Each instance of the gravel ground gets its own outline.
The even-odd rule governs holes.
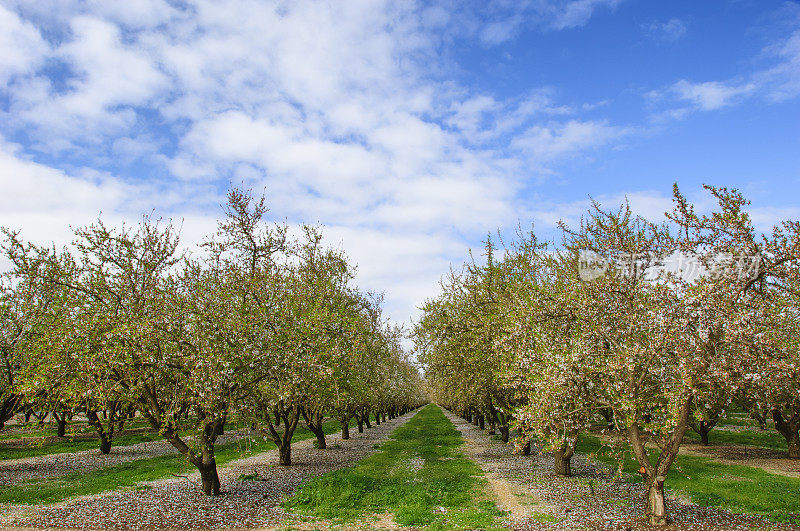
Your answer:
[[[644,519],[644,489],[642,483],[629,480],[610,481],[611,471],[597,462],[588,463],[582,455],[572,457],[573,478],[561,478],[552,474],[553,458],[548,455],[513,455],[513,444],[505,444],[458,417],[444,411],[465,439],[467,454],[475,460],[484,471],[496,493],[500,493],[500,504],[510,513],[506,524],[514,530],[605,529],[616,530],[668,529],[673,530],[707,530],[800,529],[795,526],[775,524],[759,518],[742,516],[711,508],[703,508],[671,496],[667,500],[668,512],[673,521],[667,528],[651,527]],[[502,497],[503,492],[514,494]]]
[[[87,450],[71,453],[52,454],[21,459],[0,461],[0,485],[9,485],[16,484],[32,479],[40,479],[60,476],[79,471],[88,471],[136,460],[177,453],[176,449],[164,439],[125,446],[112,446],[111,453],[104,455],[97,449]],[[217,444],[223,444],[236,440],[244,435],[244,432],[230,432],[218,437]]]
[[[296,520],[279,506],[282,496],[294,491],[305,479],[350,465],[374,452],[376,444],[386,439],[390,432],[413,416],[413,412],[359,433],[351,429],[351,440],[342,441],[339,434],[328,436],[328,450],[313,449],[313,439],[302,441],[292,446],[292,467],[277,466],[277,454],[275,450],[233,462],[219,469],[223,493],[211,499],[202,493],[198,474],[146,483],[136,489],[120,490],[93,496],[87,496],[51,506],[0,506],[0,528],[123,529],[241,529],[271,527]],[[259,479],[242,479],[255,476]]]

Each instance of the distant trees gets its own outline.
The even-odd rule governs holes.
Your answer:
[[[319,229],[304,226],[297,238],[289,238],[286,226],[265,223],[266,202],[238,189],[229,192],[226,215],[197,258],[179,253],[179,238],[172,226],[146,217],[136,226],[108,227],[102,220],[76,231],[72,248],[59,251],[23,243],[16,233],[6,232],[5,252],[13,266],[3,279],[0,306],[3,383],[0,388],[4,417],[10,417],[22,400],[36,400],[49,409],[81,410],[100,437],[102,453],[110,452],[113,437],[136,411],[200,472],[204,492],[211,495],[220,493],[214,445],[232,414],[277,444],[282,466],[291,464],[291,437],[303,414],[324,448],[323,417],[340,414],[339,388],[351,389],[351,400],[363,410],[378,406],[376,385],[383,385],[392,405],[415,406],[423,402],[420,379],[403,354],[390,330],[378,319],[379,309],[352,286],[353,270],[341,252],[324,247]],[[379,380],[366,367],[401,371]]]
[[[663,486],[687,429],[695,428],[705,443],[720,414],[733,400],[747,405],[755,416],[769,414],[787,441],[791,458],[800,457],[798,390],[798,283],[800,267],[800,225],[785,221],[769,235],[757,236],[746,210],[747,202],[737,190],[707,187],[717,206],[710,215],[699,215],[676,187],[674,191],[675,209],[659,224],[634,215],[626,204],[610,212],[593,203],[577,227],[562,226],[563,242],[553,249],[540,244],[533,234],[520,234],[501,253],[487,241],[485,267],[469,262],[461,273],[451,273],[437,298],[427,301],[415,330],[417,348],[435,399],[468,417],[485,414],[493,404],[504,404],[523,437],[518,440],[524,452],[531,437],[554,455],[556,474],[567,475],[579,432],[589,429],[599,415],[608,427],[623,430],[647,488],[646,513],[651,524],[667,523]]]

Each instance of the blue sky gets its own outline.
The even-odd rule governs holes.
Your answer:
[[[396,321],[408,321],[451,264],[459,264],[489,231],[534,223],[542,236],[555,237],[557,220],[576,221],[592,196],[613,207],[627,196],[637,211],[655,219],[668,209],[673,181],[704,209],[710,204],[701,183],[738,187],[753,201],[751,212],[760,229],[800,214],[800,7],[797,1],[499,0],[478,2],[349,0],[345,2],[233,0],[0,0],[0,225],[19,229],[33,241],[68,243],[70,226],[87,224],[101,212],[109,222],[131,221],[152,210],[182,222],[184,242],[190,247],[212,230],[229,183],[267,191],[273,219],[324,224],[331,245],[341,245],[359,265],[359,283],[365,288],[386,292],[387,310]]]

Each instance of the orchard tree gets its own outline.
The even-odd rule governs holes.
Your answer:
[[[508,358],[512,360],[504,374],[505,378],[518,394],[516,414],[518,424],[526,435],[517,445],[529,444],[531,436],[535,436],[542,446],[553,453],[555,474],[565,476],[571,476],[571,459],[574,454],[579,432],[589,427],[597,407],[595,403],[595,380],[591,371],[585,371],[584,360],[591,345],[585,344],[584,323],[577,313],[581,287],[579,279],[575,276],[576,264],[570,255],[548,253],[537,257],[527,254],[524,264],[533,265],[515,286],[513,296],[507,300],[504,315],[507,331],[499,343],[511,352]],[[530,244],[523,243],[525,248],[533,248]]]
[[[708,408],[719,409],[721,389],[743,401],[753,413],[771,415],[779,432],[786,438],[790,457],[800,458],[800,409],[798,380],[800,360],[796,346],[795,324],[799,299],[797,295],[800,240],[797,222],[785,222],[770,235],[758,236],[746,209],[750,203],[736,190],[706,186],[717,202],[717,208],[709,215],[699,215],[676,187],[674,191],[676,208],[668,217],[678,228],[676,241],[681,252],[695,260],[701,273],[688,280],[673,277],[680,290],[685,324],[697,351],[704,353],[707,367],[703,378],[698,378],[696,396]]]
[[[30,350],[37,337],[49,329],[58,313],[60,294],[42,281],[42,272],[48,269],[48,252],[21,241],[18,233],[2,228],[4,239],[2,253],[11,265],[10,270],[0,275],[0,428],[10,419],[25,402],[31,407],[32,395],[26,398],[23,391],[22,373],[32,358]]]

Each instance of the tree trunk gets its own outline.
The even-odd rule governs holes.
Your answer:
[[[480,414],[478,416],[478,425],[480,430],[484,430],[485,428],[485,419],[484,415]]]
[[[378,427],[381,423],[381,417],[380,412],[376,412],[375,417],[376,425],[378,425]]]
[[[62,438],[65,437],[66,428],[67,422],[66,423],[66,418],[57,418],[56,423],[57,421],[57,436]]]
[[[666,525],[668,521],[667,516],[665,501],[664,491],[663,487],[665,479],[663,476],[658,476],[649,481],[647,496],[647,507],[646,512],[650,525]]]
[[[607,429],[612,430],[615,428],[613,409],[609,408],[600,408],[599,412],[606,422]]]
[[[500,430],[501,438],[502,442],[507,443],[508,443],[509,439],[509,426],[506,424],[500,426]]]
[[[689,396],[683,404],[673,432],[669,438],[662,446],[654,466],[651,462],[646,449],[645,442],[641,435],[638,418],[625,419],[630,443],[634,454],[640,466],[639,472],[642,476],[647,487],[646,514],[651,525],[664,525],[668,523],[663,486],[668,472],[680,449],[680,445],[689,426],[690,413],[694,397]]]
[[[558,449],[553,452],[554,460],[554,474],[566,477],[571,477],[571,458],[574,454],[575,445],[577,444],[577,433],[573,432],[569,435],[573,438],[564,441],[561,448]]]
[[[383,412],[382,415],[382,422],[386,423],[385,422],[387,421],[387,417],[385,412]]]
[[[279,464],[283,466],[291,466],[291,444],[283,444],[278,447],[279,453]]]
[[[779,410],[773,410],[773,419],[775,423],[776,430],[783,435],[787,442],[789,458],[794,459],[800,459],[800,413],[795,413],[788,421]]]
[[[109,454],[112,447],[112,440],[104,435],[105,434],[100,434],[100,450],[102,454]]]
[[[526,456],[531,454],[531,444],[529,440],[528,442],[526,442],[522,449],[522,455],[526,455]]]
[[[709,435],[710,429],[705,421],[701,421],[699,426],[700,430],[701,443],[704,447],[709,445]]]
[[[20,395],[14,394],[9,394],[5,396],[0,404],[0,429],[3,428],[6,422],[14,417],[18,405],[21,399]],[[29,417],[26,411],[26,424],[28,421]]]
[[[363,433],[364,430],[363,425],[363,417],[359,416],[356,416],[356,418],[358,430],[359,433]]]
[[[203,463],[198,467],[201,475],[202,487],[204,494],[211,496],[212,495],[216,496],[220,494],[220,483],[216,465],[215,458],[212,457],[209,463]]]
[[[343,440],[347,440],[350,438],[349,431],[349,418],[347,417],[343,417],[340,419],[341,427],[341,437]]]
[[[571,468],[570,464],[571,458],[566,456],[564,451],[558,450],[554,452],[554,473],[557,475],[567,477],[571,477]]]
[[[107,455],[111,449],[115,428],[115,421],[113,407],[112,405],[112,413],[109,421],[109,416],[107,413],[103,419],[107,421],[107,425],[104,424],[96,410],[87,407],[86,414],[89,425],[93,427],[97,432],[100,438],[100,452]]]
[[[368,410],[364,416],[364,423],[367,429],[371,429],[372,427],[371,423],[370,422],[370,412],[369,414]]]
[[[302,409],[301,414],[303,417],[309,430],[314,434],[317,440],[317,449],[326,449],[326,438],[324,428],[324,419],[321,409],[312,410]]]
[[[800,434],[796,431],[791,434],[791,437],[787,440],[789,457],[793,459],[800,459]]]
[[[315,432],[315,434],[317,441],[317,445],[318,449],[326,449],[327,445],[326,444],[326,438],[324,430],[320,428],[319,430]]]

